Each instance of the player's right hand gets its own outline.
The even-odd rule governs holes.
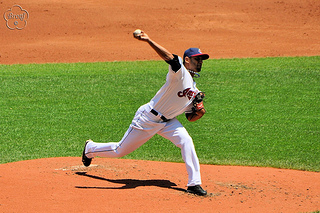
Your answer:
[[[144,41],[149,41],[150,39],[148,35],[143,31],[141,31],[141,33],[134,37],[136,38],[136,39]]]

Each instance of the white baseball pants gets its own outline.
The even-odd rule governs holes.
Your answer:
[[[159,116],[155,116],[150,112],[151,108],[148,103],[139,108],[134,117],[130,126],[120,142],[99,143],[93,142],[88,143],[85,150],[87,158],[92,158],[97,156],[111,158],[116,158],[124,156],[134,151],[146,142],[156,134],[158,134],[169,140],[181,149],[182,157],[185,163],[188,174],[188,182],[187,186],[201,185],[200,167],[199,162],[192,139],[186,130],[179,121],[175,118],[167,122],[162,122]]]

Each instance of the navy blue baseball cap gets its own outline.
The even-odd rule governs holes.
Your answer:
[[[205,60],[209,58],[209,55],[207,54],[202,53],[199,48],[191,48],[187,49],[184,53],[183,60],[187,55],[190,58],[191,57],[199,56],[203,59],[201,60]]]

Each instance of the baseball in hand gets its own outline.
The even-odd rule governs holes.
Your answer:
[[[138,37],[139,35],[139,33],[140,35],[142,31],[140,29],[136,29],[133,33],[134,37]]]

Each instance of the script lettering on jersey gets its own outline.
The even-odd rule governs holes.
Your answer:
[[[192,98],[196,95],[196,92],[192,91],[191,88],[187,88],[187,89],[182,90],[184,91],[180,91],[176,94],[180,97],[186,97],[190,100]]]

